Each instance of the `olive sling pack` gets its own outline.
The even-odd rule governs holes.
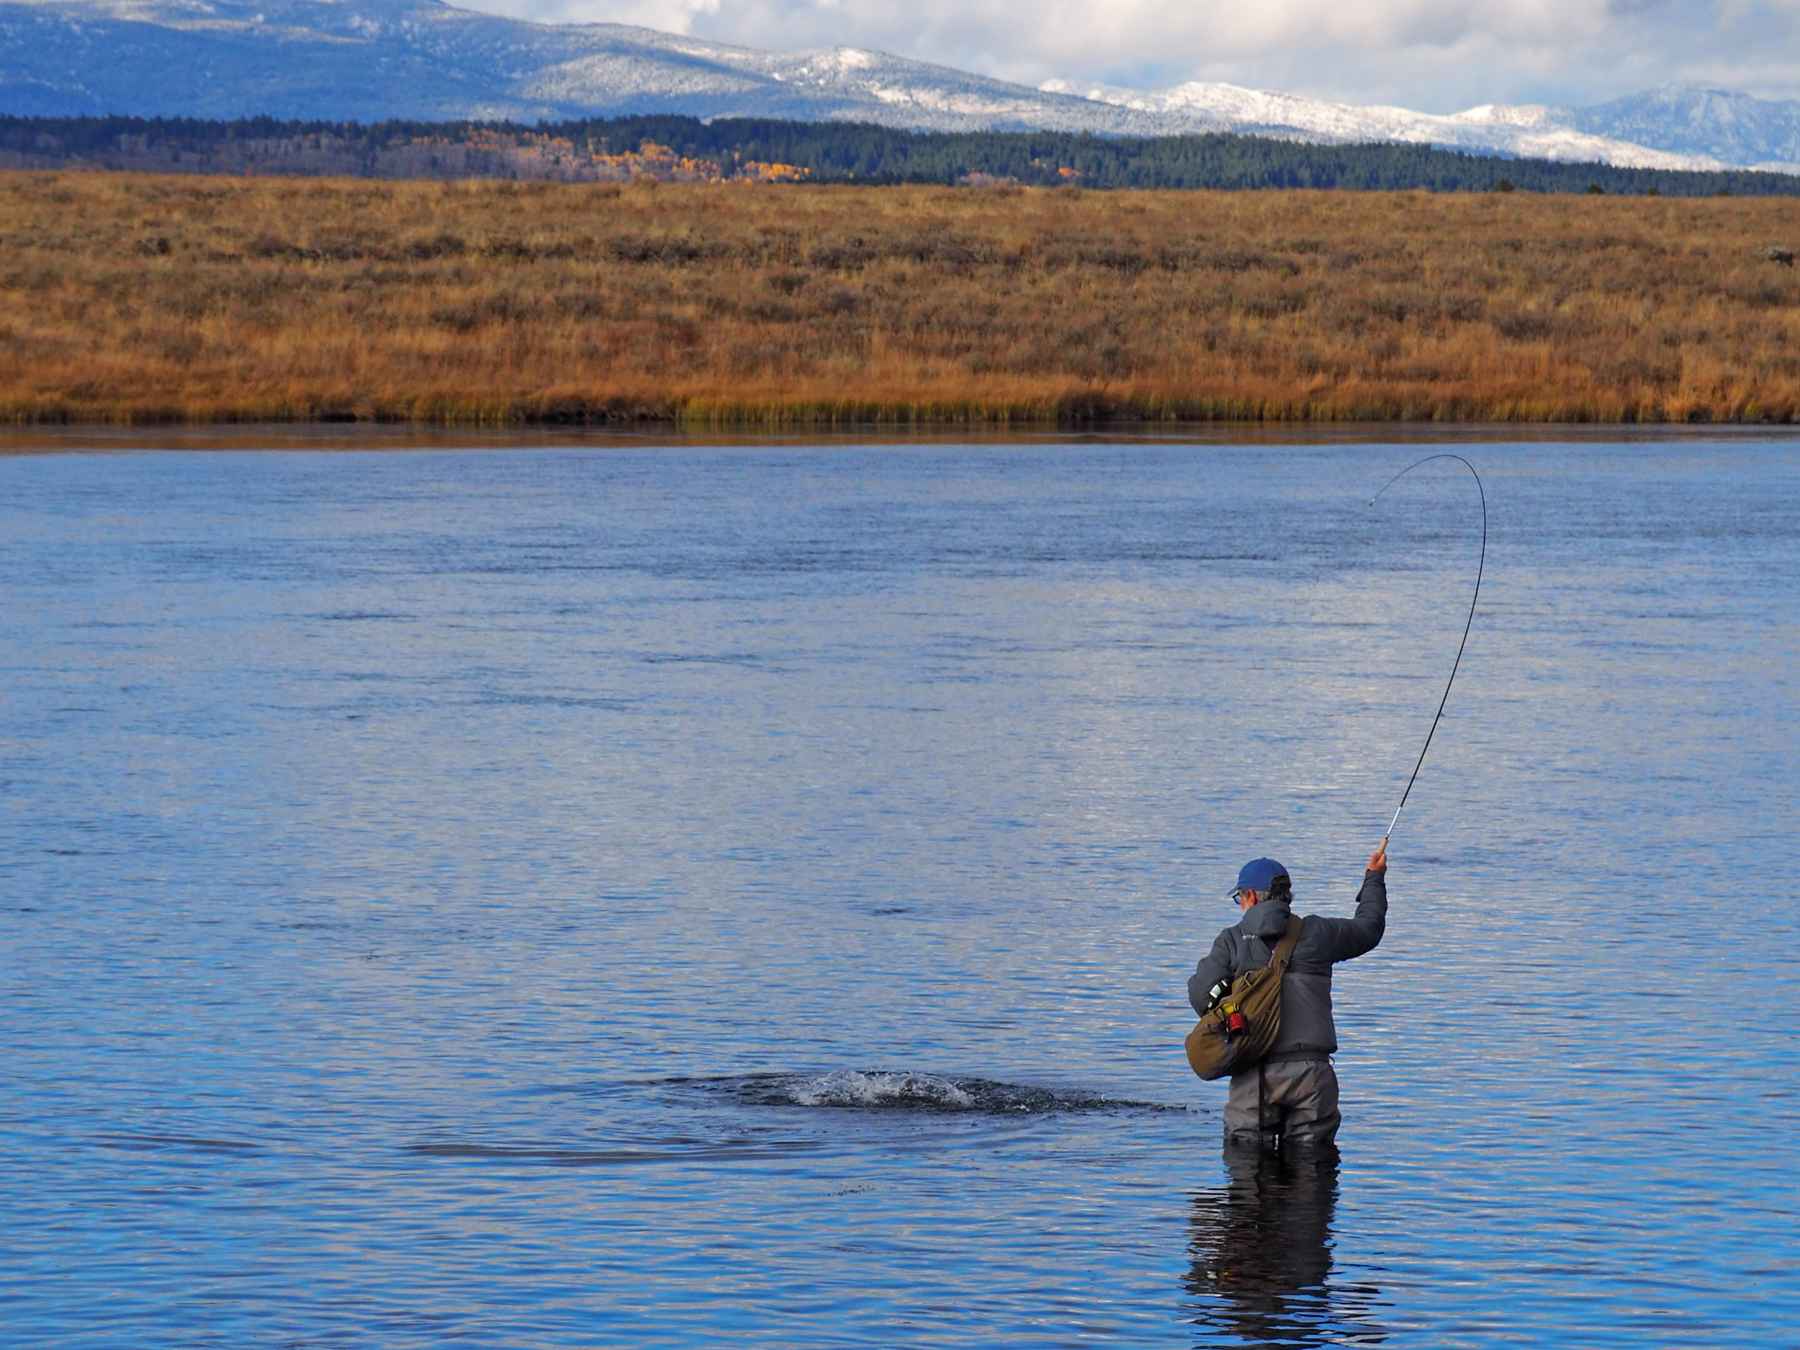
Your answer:
[[[1186,1054],[1193,1071],[1203,1080],[1217,1079],[1250,1067],[1265,1057],[1273,1047],[1280,1033],[1283,979],[1302,928],[1302,917],[1291,914],[1288,928],[1267,965],[1238,974],[1221,1000],[1203,1016],[1186,1037]]]

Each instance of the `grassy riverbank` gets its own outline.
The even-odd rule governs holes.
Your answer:
[[[1581,421],[1800,420],[1800,271],[1760,257],[1767,245],[1800,246],[1800,203],[1778,200],[1317,193],[1109,193],[1036,190],[382,182],[0,173],[0,419],[18,422],[410,419],[454,423],[651,419],[691,423],[793,425],[856,421],[993,423],[1124,419]]]

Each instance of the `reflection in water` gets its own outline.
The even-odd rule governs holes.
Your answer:
[[[1189,1247],[1191,1263],[1183,1284],[1195,1298],[1193,1321],[1210,1333],[1225,1333],[1231,1343],[1292,1347],[1381,1343],[1387,1335],[1370,1314],[1380,1297],[1373,1285],[1328,1285],[1331,1264],[1331,1227],[1339,1186],[1336,1154],[1287,1156],[1227,1145],[1225,1152],[1228,1181],[1222,1189],[1198,1192],[1192,1198]],[[1210,1334],[1201,1343],[1216,1343]]]

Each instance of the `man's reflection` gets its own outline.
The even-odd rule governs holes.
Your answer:
[[[1195,1298],[1195,1322],[1244,1343],[1294,1347],[1380,1343],[1386,1334],[1368,1315],[1379,1294],[1372,1287],[1330,1286],[1332,1221],[1338,1192],[1338,1163],[1335,1151],[1286,1155],[1227,1145],[1225,1152],[1227,1181],[1223,1188],[1196,1193],[1192,1199],[1189,1249],[1192,1263],[1183,1284]]]

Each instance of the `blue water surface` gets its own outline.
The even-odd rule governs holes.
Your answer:
[[[406,452],[83,451],[79,435],[55,453],[0,456],[0,1334],[14,1345],[1396,1345],[1795,1345],[1800,1314],[1795,667],[1800,598],[1800,443],[1766,437],[1459,443],[1484,475],[1489,512],[1488,575],[1463,671],[1394,841],[1387,940],[1336,978],[1346,1122],[1335,1169],[1224,1156],[1221,1085],[1196,1082],[1182,1060],[1186,973],[1232,912],[1225,895],[1243,859],[1269,852],[1290,866],[1301,909],[1345,915],[1429,727],[1466,614],[1482,521],[1472,479],[1451,461],[1425,466],[1368,505],[1383,480],[1432,448],[1397,444],[576,445]]]

